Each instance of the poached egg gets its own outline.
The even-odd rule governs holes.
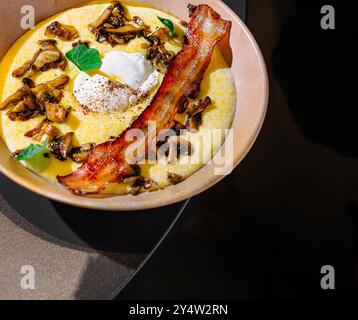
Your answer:
[[[122,111],[135,104],[140,98],[151,90],[158,84],[159,78],[159,72],[155,70],[150,62],[146,60],[144,55],[139,53],[128,53],[113,51],[105,55],[102,66],[99,72],[92,76],[82,71],[75,79],[73,89],[73,95],[84,109],[90,112],[109,113],[115,111]]]

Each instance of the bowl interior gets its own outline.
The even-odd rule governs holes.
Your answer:
[[[237,107],[232,129],[233,133],[233,151],[230,156],[233,160],[233,167],[237,166],[247,153],[253,144],[261,128],[266,112],[268,97],[268,83],[266,67],[260,51],[253,37],[244,24],[231,9],[219,0],[193,0],[187,1],[165,0],[140,0],[142,2],[173,13],[186,21],[188,17],[187,3],[199,4],[204,2],[212,7],[225,18],[234,22],[230,38],[223,42],[221,48],[227,61],[231,64],[234,75],[237,92]],[[105,198],[85,198],[77,197],[31,172],[12,159],[4,142],[0,138],[0,168],[1,172],[17,183],[34,192],[60,202],[72,205],[95,209],[108,210],[136,210],[147,209],[171,204],[191,197],[204,191],[225,177],[217,174],[216,166],[209,164],[180,184],[152,193],[145,193],[135,197],[130,195]],[[26,32],[20,28],[21,8],[25,4],[24,0],[13,0],[7,4],[7,10],[0,11],[0,27],[7,31],[2,37],[0,45],[0,60],[17,38]],[[45,7],[42,0],[33,0],[25,2],[33,4],[36,14],[36,23],[64,10],[89,1],[77,0],[55,0],[47,1]],[[230,146],[228,138],[222,149],[214,158],[219,158],[226,146]]]

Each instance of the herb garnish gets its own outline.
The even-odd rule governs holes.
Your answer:
[[[175,34],[175,28],[173,22],[171,20],[163,18],[158,16],[158,18],[162,23],[164,25],[169,29],[170,35],[172,38]]]
[[[49,141],[47,139],[46,142],[45,141],[44,145],[36,145],[32,144],[27,147],[20,152],[17,156],[16,159],[20,161],[23,160],[29,160],[36,156],[37,155],[47,150],[48,145]]]
[[[94,48],[88,48],[86,45],[82,44],[75,47],[70,51],[66,53],[66,57],[72,62],[82,71],[88,71],[98,69],[100,69],[102,65],[102,61],[100,57],[100,54],[98,50]]]

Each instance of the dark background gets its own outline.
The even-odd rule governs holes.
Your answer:
[[[357,103],[355,97],[357,90],[357,53],[354,49],[357,38],[358,6],[351,1],[340,1],[268,0],[248,0],[248,25],[263,51],[270,74],[270,103],[264,127],[253,149],[232,175],[206,193],[194,199],[190,214],[182,230],[172,241],[166,251],[132,295],[132,299],[236,299],[289,298],[352,298],[357,296],[358,272],[358,151]],[[336,11],[336,30],[323,31],[320,26],[322,4],[334,4]],[[320,287],[322,265],[333,265],[336,271],[336,291],[323,291]],[[225,0],[234,10],[240,0]]]

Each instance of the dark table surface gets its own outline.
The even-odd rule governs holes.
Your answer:
[[[270,77],[270,98],[267,116],[262,130],[253,148],[233,174],[200,196],[191,208],[191,212],[181,232],[176,235],[158,264],[132,295],[134,299],[327,299],[347,297],[357,299],[358,287],[358,164],[356,84],[349,76],[357,74],[358,66],[354,42],[357,32],[355,25],[358,3],[343,1],[329,1],[335,6],[337,29],[324,31],[320,28],[321,8],[327,1],[277,0],[249,0],[247,25],[255,37],[265,57]],[[321,290],[321,267],[331,264],[335,269],[336,290]]]

